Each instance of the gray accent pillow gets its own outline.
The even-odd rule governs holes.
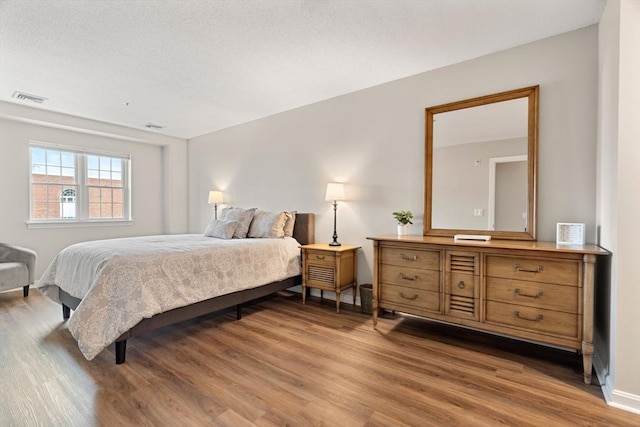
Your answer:
[[[253,238],[280,238],[284,237],[284,227],[287,218],[285,212],[272,212],[257,210],[254,215],[248,234],[248,237]]]
[[[211,220],[208,225],[205,232],[205,236],[210,237],[224,239],[231,239],[238,225],[238,221],[231,221]]]
[[[225,221],[237,221],[238,224],[233,234],[233,238],[247,238],[248,231],[255,212],[257,208],[250,208],[248,209],[232,207],[226,207],[221,211],[220,220]]]

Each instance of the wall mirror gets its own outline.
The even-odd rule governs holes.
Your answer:
[[[426,108],[425,137],[425,193],[424,236],[451,236],[458,234],[489,235],[497,239],[536,240],[538,113],[539,85]]]

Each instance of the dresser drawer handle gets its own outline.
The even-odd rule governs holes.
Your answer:
[[[325,256],[316,255],[316,259],[320,259],[321,260],[325,259]]]
[[[417,256],[415,255],[411,256],[411,257],[405,255],[405,254],[401,254],[399,255],[400,259],[408,261],[415,261],[417,260]]]
[[[543,320],[543,315],[539,314],[534,318],[527,317],[525,316],[521,316],[519,311],[514,311],[514,316],[517,318],[524,320],[531,321],[535,322]]]
[[[399,274],[400,279],[406,280],[415,281],[419,278],[417,277],[419,276],[415,275],[412,277],[406,276],[402,273]]]
[[[416,300],[418,296],[419,295],[415,294],[411,297],[409,297],[405,296],[403,292],[400,292],[400,296],[405,299],[412,300]]]
[[[460,289],[464,289],[465,287],[464,281],[460,281],[457,285],[458,288]]]
[[[515,288],[514,291],[514,295],[517,295],[525,297],[534,298],[538,298],[543,296],[543,291],[541,290],[536,291],[535,295],[523,293],[521,291],[519,288]]]
[[[539,273],[543,271],[543,267],[542,265],[538,265],[535,270],[525,269],[521,268],[519,264],[514,264],[514,271],[524,272],[535,273]]]

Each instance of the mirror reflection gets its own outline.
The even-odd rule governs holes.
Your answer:
[[[433,118],[433,186],[432,202],[433,208],[432,224],[434,228],[482,230],[527,231],[527,119],[528,107],[526,97],[493,104],[435,114]]]
[[[536,201],[538,86],[535,86],[432,107],[426,109],[426,125],[425,206],[424,235],[451,236],[458,234],[486,234],[496,238],[536,240]]]

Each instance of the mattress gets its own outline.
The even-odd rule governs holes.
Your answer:
[[[67,324],[70,330],[83,354],[89,361],[120,336],[142,320],[163,312],[229,293],[261,286],[301,274],[299,244],[294,238],[266,239],[215,239],[196,234],[111,239],[74,244],[61,251],[50,264],[36,285],[37,289],[59,303],[59,288],[82,300]]]

